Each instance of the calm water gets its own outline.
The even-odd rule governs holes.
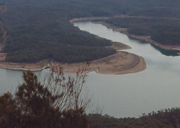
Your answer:
[[[107,28],[102,25],[98,24],[94,24],[90,22],[77,22],[73,24],[80,28],[80,29],[102,37],[115,41],[121,42],[128,45],[132,47],[132,49],[126,51],[139,55],[145,58],[147,65],[147,69],[141,72],[137,73],[122,75],[107,75],[97,74],[94,72],[89,73],[86,85],[88,89],[93,96],[92,98],[94,104],[97,104],[103,108],[103,114],[108,114],[112,116],[119,117],[137,117],[143,113],[147,113],[153,111],[166,108],[176,107],[180,107],[180,57],[166,56],[162,54],[148,43],[136,40],[130,39],[125,35]],[[7,91],[12,91],[16,89],[18,84],[22,82],[21,78],[22,72],[20,71],[14,71],[10,70],[0,69],[0,94],[1,94]],[[42,71],[46,72],[47,70]]]

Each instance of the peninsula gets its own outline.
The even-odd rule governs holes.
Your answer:
[[[127,53],[117,52],[116,49],[109,40],[97,38],[97,37],[86,32],[81,31],[72,25],[69,21],[84,20],[82,19],[93,20],[94,16],[97,22],[103,22],[123,32],[129,36],[140,39],[142,39],[155,45],[164,50],[179,50],[180,44],[179,36],[180,34],[180,26],[179,22],[180,14],[179,8],[180,2],[178,1],[174,2],[158,0],[160,1],[141,1],[137,0],[123,1],[118,1],[104,0],[100,1],[68,0],[67,1],[61,0],[56,1],[46,0],[42,3],[41,1],[32,0],[26,3],[26,2],[19,0],[9,0],[7,3],[7,9],[8,11],[5,16],[2,16],[3,22],[0,24],[6,23],[6,29],[2,29],[7,31],[7,39],[5,39],[3,35],[0,40],[4,39],[3,45],[1,41],[0,66],[1,68],[5,68],[19,70],[41,70],[55,64],[65,65],[69,68],[67,65],[73,66],[82,62],[88,61],[97,64],[97,61],[106,58],[111,58],[128,54],[129,61],[125,63],[121,60],[121,69],[121,73],[123,69],[127,70],[127,66],[132,68],[135,64],[135,72],[145,69],[145,66],[141,66],[140,70],[136,67],[138,63],[143,62],[141,57]],[[104,66],[99,66],[91,68],[100,73],[106,73],[108,72],[99,68]],[[115,64],[113,68],[118,67]],[[101,65],[104,65],[101,60]],[[119,72],[114,73],[119,75]],[[132,59],[137,61],[131,61]]]
[[[89,69],[88,72],[95,71],[96,73],[105,74],[110,74],[117,75],[122,74],[133,73],[141,71],[145,69],[146,68],[146,64],[144,59],[142,57],[126,52],[118,52],[114,54],[106,57],[100,58],[102,59],[93,60],[88,68]],[[53,61],[44,60],[36,63],[20,63],[4,62],[0,62],[0,68],[10,69],[15,70],[25,70],[38,71],[42,70],[46,68],[50,68],[56,66],[61,67],[63,68],[65,73],[76,73],[81,67],[85,66],[85,63],[84,62],[78,63],[74,63],[70,64],[66,63],[62,63]],[[129,49],[130,47],[121,43],[117,42],[112,42],[112,46],[107,46],[116,50]],[[0,59],[2,60],[6,58],[5,57],[6,54],[1,53],[0,55]]]

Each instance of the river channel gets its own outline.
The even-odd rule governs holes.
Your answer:
[[[87,81],[86,86],[92,96],[92,102],[96,105],[100,106],[103,110],[101,113],[116,117],[138,117],[143,113],[147,113],[158,110],[168,108],[176,107],[180,107],[180,56],[170,56],[164,55],[154,47],[148,43],[130,38],[124,34],[115,31],[100,24],[96,24],[91,22],[75,22],[74,26],[78,27],[79,29],[99,36],[113,41],[120,42],[128,45],[133,49],[123,50],[125,51],[136,54],[143,57],[145,60],[147,65],[147,69],[142,72],[122,75],[106,75],[98,74],[94,72],[88,73],[88,77]],[[3,69],[0,69],[0,95],[7,91],[13,92],[22,81],[21,77],[23,72]],[[46,72],[47,70],[42,71]]]

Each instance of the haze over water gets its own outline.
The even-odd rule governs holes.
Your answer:
[[[82,30],[84,30],[96,35],[109,39],[113,41],[121,42],[130,46],[133,49],[124,50],[141,56],[145,59],[147,65],[147,69],[143,71],[138,73],[114,76],[112,75],[100,75],[96,76],[96,79],[92,80],[93,82],[97,81],[97,84],[94,86],[100,86],[96,93],[103,93],[102,98],[106,104],[104,104],[104,111],[106,114],[105,110],[109,111],[110,115],[113,115],[117,117],[137,116],[143,114],[141,113],[146,113],[157,110],[162,109],[174,107],[180,107],[180,57],[166,56],[162,54],[157,50],[150,44],[142,41],[132,39],[122,33],[116,32],[100,24],[94,24],[90,22],[78,22],[73,24],[78,27]],[[90,85],[93,86],[94,84]]]
[[[156,111],[160,109],[170,108],[175,107],[180,107],[180,57],[175,57],[162,55],[162,54],[149,44],[144,42],[128,38],[127,36],[121,33],[109,29],[102,25],[98,24],[94,24],[90,22],[77,22],[73,24],[78,27],[82,30],[87,31],[93,34],[109,39],[113,41],[121,42],[130,46],[133,49],[123,50],[142,56],[145,60],[147,65],[147,69],[141,72],[137,73],[122,75],[106,75],[98,74],[94,72],[89,73],[86,85],[88,89],[93,96],[92,98],[95,105],[99,103],[99,106],[103,108],[103,114],[107,114],[111,116],[120,117],[137,117],[143,113],[147,113],[152,111]],[[16,71],[10,70],[0,69],[0,95],[7,91],[12,91],[16,89],[18,84],[23,80],[21,79],[22,73],[21,71]],[[45,73],[48,70],[44,70]]]

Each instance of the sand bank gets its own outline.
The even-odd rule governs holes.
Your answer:
[[[152,40],[150,36],[139,36],[131,34],[130,34],[127,32],[128,28],[120,28],[119,26],[119,28],[110,24],[103,22],[94,22],[96,23],[103,24],[103,25],[116,31],[118,31],[125,34],[130,37],[138,39],[143,40],[152,44],[163,49],[168,50],[180,50],[180,46],[179,45],[173,46],[175,45],[164,45],[157,42],[153,40]],[[119,15],[115,15],[117,16],[107,17],[91,17],[79,18],[75,18],[70,20],[71,23],[79,21],[97,20],[100,19],[108,19],[121,17],[122,18],[134,18],[132,17],[137,18],[135,17],[143,18],[141,17],[148,18],[144,16],[133,16]]]
[[[145,69],[146,68],[146,64],[143,58],[134,54],[133,54],[126,52],[117,52],[116,54],[106,57],[96,60],[92,61],[89,68],[88,72],[94,71],[98,73],[105,74],[114,74],[118,75],[119,74],[123,74],[139,72]],[[17,70],[24,70],[39,71],[46,68],[50,68],[54,66],[58,66],[63,67],[65,73],[76,73],[80,67],[84,66],[84,63],[62,64],[64,63],[54,62],[49,62],[48,60],[44,60],[37,63],[15,63],[5,62],[6,53],[1,53],[0,56],[0,68],[10,69]],[[130,47],[124,44],[117,42],[112,42],[112,46],[107,46],[113,48],[116,50],[129,49]],[[71,20],[70,22],[73,22],[81,20],[88,20],[97,19],[97,17],[93,18],[79,18]],[[103,19],[108,19],[113,17],[103,17]],[[99,19],[102,19],[102,17],[99,17]]]
[[[92,61],[88,69],[89,69],[87,72],[95,71],[96,73],[105,74],[112,74],[116,75],[121,74],[133,73],[141,71],[145,69],[146,67],[146,66],[145,62],[143,58],[138,56],[137,55],[126,52],[117,52],[116,54],[103,58],[96,60]],[[50,64],[52,65],[50,66],[59,66],[63,67],[65,73],[76,73],[80,67],[80,68],[86,65],[83,63],[65,64],[60,63],[56,62],[54,62]]]
[[[95,72],[103,74],[120,74],[133,73],[141,71],[145,69],[147,67],[143,58],[133,54],[126,52],[117,52],[116,54],[106,57],[96,60],[92,61],[88,69],[90,69],[86,72],[96,71]],[[55,62],[49,62],[46,60],[40,62],[31,64],[21,63],[17,63],[1,62],[0,64],[0,68],[10,69],[17,70],[28,70],[37,71],[54,66],[58,66],[63,67],[65,73],[76,73],[78,70],[80,68],[86,65],[83,63],[64,64],[63,63]]]
[[[166,50],[180,50],[180,46],[168,45],[164,45],[157,42],[151,39],[151,36],[141,36],[130,34],[129,34],[127,30],[129,29],[127,28],[123,28],[117,27],[107,23],[103,22],[94,22],[100,24],[101,24],[105,26],[114,30],[114,31],[118,31],[125,34],[130,37],[137,39],[143,40],[156,46]]]
[[[37,71],[44,70],[42,69],[48,68],[50,67],[49,62],[46,60],[45,60],[35,63],[19,63],[5,62],[0,62],[0,68],[9,69],[16,70],[20,70],[27,71],[25,70]]]
[[[107,17],[86,17],[74,18],[68,21],[71,23],[78,21],[85,21],[92,20],[105,19],[109,19],[113,18],[122,17],[122,15],[115,15],[117,16]]]

